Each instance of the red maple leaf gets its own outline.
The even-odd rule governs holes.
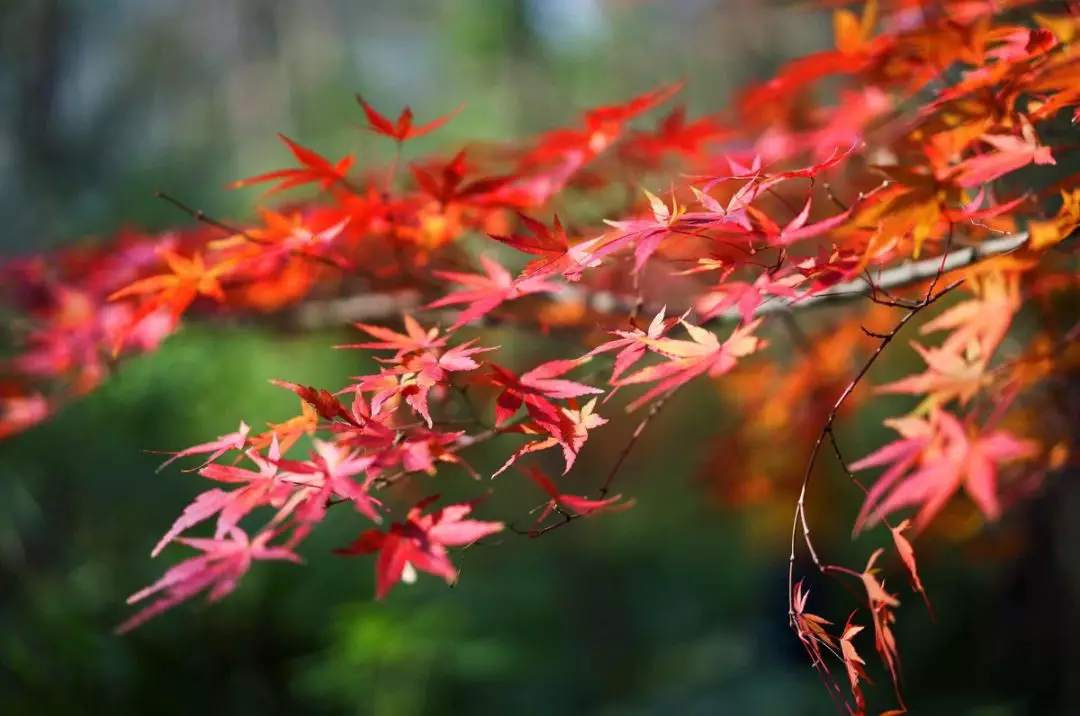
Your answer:
[[[434,349],[386,361],[379,361],[395,364],[375,375],[354,377],[355,383],[348,390],[373,392],[371,399],[371,411],[378,412],[383,409],[383,405],[399,397],[420,414],[431,428],[433,422],[428,405],[429,392],[437,386],[449,383],[450,373],[475,370],[480,364],[470,356],[495,349],[488,347],[473,347],[474,341],[470,341],[440,354]]]
[[[410,169],[416,182],[422,190],[443,205],[458,203],[482,202],[485,195],[495,192],[516,179],[516,175],[505,175],[485,177],[465,182],[466,168],[466,150],[462,150],[448,162],[428,167],[415,163],[410,164]]]
[[[340,419],[352,425],[358,425],[357,420],[348,408],[343,405],[333,394],[326,390],[275,379],[268,381],[276,386],[284,388],[293,392],[313,407],[319,416],[330,421]]]
[[[400,333],[384,327],[359,323],[353,325],[379,340],[375,342],[334,346],[339,349],[359,349],[392,350],[396,351],[395,359],[410,353],[441,348],[449,341],[447,336],[439,337],[439,330],[436,326],[426,330],[409,314],[404,314],[405,333]]]
[[[658,339],[681,321],[679,317],[666,318],[666,305],[654,317],[645,332],[635,328],[631,331],[616,330],[609,333],[618,337],[601,344],[585,355],[590,357],[606,352],[618,350],[610,380],[612,384],[616,383],[623,374],[647,353],[647,344],[644,339]],[[605,399],[605,403],[615,393],[614,389]]]
[[[354,450],[338,443],[315,439],[308,461],[278,460],[279,477],[305,489],[298,492],[297,504],[289,507],[297,509],[303,520],[310,523],[322,520],[331,497],[351,501],[356,510],[376,523],[381,523],[383,518],[376,509],[382,504],[368,493],[374,475],[368,474],[378,457],[361,451]],[[362,483],[351,479],[360,474],[367,474]]]
[[[324,190],[337,183],[347,179],[347,175],[353,164],[354,158],[350,153],[334,164],[315,152],[298,144],[284,135],[279,133],[279,138],[287,145],[302,168],[278,170],[233,182],[227,188],[242,188],[258,183],[281,181],[278,185],[267,190],[264,195],[271,195],[281,191],[311,183],[317,183],[320,190]]]
[[[619,503],[623,495],[617,495],[604,499],[592,499],[582,496],[561,493],[553,481],[538,468],[533,465],[520,469],[547,494],[550,499],[541,514],[534,523],[531,532],[535,534],[538,526],[551,514],[556,511],[564,510],[577,517],[589,517],[601,512],[626,510],[634,506],[632,501]]]
[[[558,377],[587,362],[588,358],[572,360],[558,360],[545,363],[519,376],[495,363],[488,363],[491,373],[477,378],[478,382],[483,382],[502,388],[496,403],[496,424],[504,424],[523,404],[537,417],[558,420],[558,411],[549,399],[565,399],[603,393],[601,389]]]
[[[418,126],[413,124],[414,115],[410,107],[406,106],[399,115],[396,122],[392,122],[386,117],[378,112],[366,102],[360,94],[356,94],[355,98],[362,108],[369,123],[369,129],[374,132],[394,139],[398,144],[434,131],[445,124],[464,109],[464,104],[449,114]]]
[[[799,298],[794,288],[805,280],[800,273],[771,272],[767,271],[760,274],[752,283],[741,281],[725,281],[715,286],[711,291],[700,298],[695,306],[702,320],[708,320],[723,313],[729,308],[737,306],[742,323],[749,323],[767,295],[779,296],[793,300]]]
[[[544,223],[518,212],[517,216],[531,235],[520,234],[504,235],[488,234],[492,238],[519,251],[541,257],[526,265],[517,280],[524,281],[531,278],[560,273],[570,280],[586,267],[598,265],[599,261],[593,260],[581,261],[582,257],[580,249],[585,247],[579,244],[576,253],[570,246],[564,229],[557,214],[553,218],[553,224],[550,228]]]
[[[643,93],[621,104],[595,107],[584,112],[584,129],[560,129],[546,133],[533,153],[536,158],[541,159],[573,153],[579,153],[585,157],[595,156],[610,146],[621,134],[628,121],[668,100],[682,88],[682,83],[676,83]]]
[[[605,220],[607,224],[617,229],[615,235],[602,239],[592,251],[592,256],[598,259],[626,247],[633,246],[635,262],[634,272],[640,272],[646,262],[658,248],[663,239],[673,233],[681,230],[680,223],[686,208],[679,205],[672,193],[672,204],[669,208],[663,200],[647,190],[643,190],[650,203],[652,218],[621,221]]]
[[[467,545],[504,529],[503,523],[465,519],[477,502],[460,503],[437,509],[428,515],[422,511],[441,496],[433,495],[417,503],[408,513],[404,522],[394,522],[387,533],[374,529],[365,531],[349,546],[334,550],[337,555],[361,555],[379,552],[376,564],[376,599],[382,600],[398,581],[410,583],[415,579],[415,569],[441,577],[449,584],[457,580],[457,572],[448,556],[447,547]]]
[[[667,152],[675,152],[689,158],[698,157],[704,144],[725,138],[732,133],[720,125],[716,118],[705,116],[687,123],[685,106],[678,106],[660,121],[655,132],[650,133],[642,132],[630,134],[628,154],[641,154],[650,157]]]

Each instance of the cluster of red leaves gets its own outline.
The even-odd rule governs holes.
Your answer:
[[[923,530],[961,487],[989,520],[1004,510],[1002,479],[1023,480],[1062,463],[1061,447],[1002,427],[1059,364],[1054,346],[1076,339],[1076,329],[1001,353],[1020,308],[1078,282],[1070,236],[1080,222],[1080,192],[1071,176],[1039,195],[1006,191],[1015,171],[1055,163],[1055,150],[1040,139],[1041,125],[1080,116],[1080,12],[1070,3],[1025,25],[1003,18],[1030,0],[870,0],[861,12],[835,11],[835,49],[801,58],[741,95],[732,113],[689,120],[679,106],[647,130],[630,124],[674,97],[677,85],[586,111],[576,122],[510,148],[479,145],[356,175],[351,154],[335,161],[282,136],[297,165],[237,182],[233,186],[270,185],[269,194],[308,185],[319,197],[261,213],[254,225],[232,228],[204,217],[198,227],[157,236],[128,233],[116,240],[3,265],[6,303],[18,314],[19,349],[0,385],[0,435],[11,434],[41,421],[71,397],[100,385],[116,357],[153,350],[185,315],[272,313],[361,290],[371,294],[418,290],[424,303],[404,319],[404,332],[358,322],[371,340],[343,347],[379,351],[379,370],[334,391],[274,380],[301,398],[303,413],[256,435],[247,427],[173,457],[209,456],[195,471],[218,484],[190,504],[153,552],[176,540],[203,551],[130,600],[165,593],[121,627],[130,628],[205,589],[214,600],[230,592],[254,560],[299,560],[294,551],[333,505],[349,503],[370,526],[341,555],[376,554],[377,597],[424,571],[452,582],[458,577],[449,552],[504,529],[504,523],[469,518],[478,500],[432,508],[438,496],[423,498],[394,521],[394,489],[455,464],[478,478],[499,475],[517,462],[547,500],[529,535],[630,504],[607,494],[617,471],[653,415],[684,385],[716,380],[745,418],[722,437],[726,482],[756,486],[732,496],[761,494],[793,473],[789,460],[811,454],[800,491],[805,496],[819,446],[828,437],[847,474],[884,467],[855,522],[856,531],[915,506],[914,531]],[[843,462],[833,423],[870,398],[856,387],[875,358],[914,314],[927,308],[955,278],[968,296],[921,325],[921,335],[946,334],[940,345],[912,344],[927,368],[875,390],[922,397],[914,411],[886,421],[901,437],[851,465]],[[600,414],[616,391],[646,386],[627,409],[648,409],[595,497],[566,493],[527,456],[557,447],[567,476],[593,433],[610,422]],[[790,621],[831,690],[851,713],[866,713],[864,662],[855,646],[862,628],[850,620],[838,636],[825,618],[806,612],[808,593],[790,584]],[[460,337],[468,324],[488,319],[583,330],[583,352],[518,372],[493,359],[498,347]],[[823,563],[812,546],[802,496],[795,517],[817,568],[862,583],[877,652],[896,685],[899,653],[890,628],[899,602],[875,576],[876,551],[862,572]],[[873,301],[872,331],[851,311],[823,329],[781,340],[793,311],[854,293]],[[452,114],[416,125],[408,107],[393,121],[357,96],[370,131],[393,140],[399,157],[413,137],[437,130]],[[575,195],[601,201],[613,185],[642,200],[599,228],[566,223]],[[494,475],[479,475],[460,455],[470,445],[508,435],[526,437]],[[906,522],[891,528],[897,553],[921,593]],[[840,78],[837,102],[813,103],[816,82]],[[838,689],[826,664],[831,654],[845,666],[849,687]],[[463,239],[489,235],[490,250],[473,257]],[[180,536],[208,519],[216,521],[211,539]],[[425,317],[450,309],[449,328],[425,327]],[[268,516],[252,537],[241,526],[256,510]],[[287,456],[305,435],[312,440],[307,457]],[[518,269],[503,264],[508,248],[524,256]],[[1045,198],[1060,193],[1060,208],[1045,214]],[[495,418],[488,424],[479,397],[487,394]],[[644,188],[667,180],[667,199]],[[1029,234],[1013,236],[1019,220],[1028,221]],[[778,339],[761,337],[775,322]]]

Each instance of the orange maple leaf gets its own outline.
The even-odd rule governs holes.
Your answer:
[[[138,280],[108,296],[109,301],[142,294],[156,294],[145,300],[125,330],[120,332],[113,350],[114,357],[118,353],[130,331],[147,316],[161,308],[168,308],[174,324],[198,295],[208,296],[220,302],[226,299],[218,278],[235,268],[232,261],[218,263],[208,268],[205,264],[202,255],[197,252],[189,259],[164,248],[160,253],[172,273],[153,276]]]

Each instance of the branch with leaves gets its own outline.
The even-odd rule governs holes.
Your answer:
[[[156,599],[120,627],[126,631],[202,592],[223,599],[257,560],[301,561],[297,551],[333,505],[353,506],[359,534],[339,555],[375,555],[376,598],[425,573],[456,582],[452,553],[505,530],[488,495],[522,472],[542,502],[532,527],[509,529],[535,538],[583,517],[615,512],[635,504],[615,492],[644,434],[683,387],[718,385],[740,420],[714,440],[725,456],[725,480],[739,496],[780,491],[794,500],[788,618],[834,699],[847,713],[868,714],[860,635],[868,618],[879,657],[897,684],[900,654],[891,629],[900,599],[884,589],[878,549],[860,570],[829,563],[810,539],[810,488],[826,440],[850,482],[865,493],[854,532],[885,523],[916,591],[926,597],[908,536],[923,534],[961,490],[988,520],[995,520],[1040,478],[1069,460],[1067,443],[1046,404],[1051,377],[1075,364],[1075,330],[1062,331],[1054,296],[1080,285],[1072,236],[1080,221],[1080,192],[1073,177],[1012,197],[1003,189],[1016,173],[1056,163],[1059,150],[1040,139],[1041,127],[1080,108],[1074,61],[1080,18],[1073,4],[1022,25],[1005,14],[1028,3],[923,2],[867,2],[863,14],[835,10],[836,47],[785,66],[770,82],[746,89],[730,112],[690,119],[679,106],[650,126],[640,121],[678,94],[677,84],[585,111],[572,123],[509,147],[478,145],[440,156],[410,157],[410,139],[438,129],[462,109],[418,125],[407,107],[393,120],[357,96],[368,129],[395,144],[391,165],[357,170],[352,155],[332,159],[282,136],[295,166],[238,181],[234,188],[269,185],[268,195],[307,186],[318,197],[276,209],[259,204],[257,221],[233,225],[169,199],[196,220],[189,227],[156,235],[128,233],[112,241],[8,261],[0,269],[13,354],[0,381],[0,437],[26,430],[104,382],[126,360],[152,351],[187,319],[284,321],[304,328],[353,322],[364,338],[339,348],[376,352],[378,369],[332,390],[274,380],[301,400],[301,413],[256,433],[243,421],[235,432],[173,454],[169,461],[201,456],[193,471],[215,484],[188,506],[153,551],[178,543],[200,551],[129,601]],[[837,433],[845,417],[880,393],[915,396],[915,409],[885,421],[899,439],[852,463],[844,459]],[[839,631],[810,609],[808,593],[796,578],[799,536],[820,573],[859,583],[861,611]],[[565,331],[578,348],[538,365],[514,366],[481,328],[493,324]],[[912,344],[926,370],[860,391],[902,328],[920,335]],[[414,500],[420,477],[458,469],[476,481],[476,499],[444,505],[437,494]],[[578,457],[586,448],[615,450],[600,484],[581,485]],[[502,467],[488,475],[471,468],[466,449],[480,442],[506,452]],[[835,105],[811,107],[803,92],[828,77],[842,87]],[[624,435],[610,418],[615,394],[633,393],[624,410],[644,416]],[[1038,329],[1014,331],[1022,310],[1031,315]],[[540,468],[541,452],[555,457],[562,474]],[[802,323],[793,317],[813,306],[824,320]],[[833,678],[828,664],[843,664],[847,686]],[[867,488],[855,474],[884,470]],[[612,193],[632,197],[627,205],[606,206]],[[615,218],[594,222],[590,215],[608,208]],[[642,188],[667,186],[666,198]],[[834,487],[814,481],[814,494]]]

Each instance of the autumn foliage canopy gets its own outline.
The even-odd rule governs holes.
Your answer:
[[[425,573],[455,583],[455,552],[504,531],[529,536],[636,506],[619,488],[619,474],[653,417],[685,386],[715,383],[742,417],[722,437],[728,490],[764,477],[789,494],[792,562],[788,619],[833,697],[850,713],[866,713],[864,659],[872,647],[898,685],[900,654],[892,632],[902,589],[880,580],[880,564],[899,559],[923,599],[912,542],[955,500],[969,500],[990,522],[1035,490],[1044,476],[1068,463],[1071,427],[1046,410],[1048,377],[1077,367],[1080,325],[1062,325],[1054,304],[1080,280],[1072,237],[1080,219],[1077,177],[1038,179],[1077,145],[1048,139],[1074,133],[1080,114],[1080,6],[1065,1],[1052,13],[1024,12],[1029,0],[872,0],[859,8],[834,7],[835,48],[788,63],[771,80],[745,89],[726,113],[691,118],[677,105],[678,83],[568,118],[568,125],[507,146],[477,143],[438,156],[413,156],[410,141],[438,130],[463,108],[433,118],[387,112],[358,95],[357,121],[395,147],[390,166],[364,166],[352,156],[324,157],[298,138],[281,136],[288,167],[233,183],[263,191],[256,221],[237,225],[190,210],[189,226],[155,235],[134,232],[50,254],[9,260],[0,268],[3,305],[18,329],[18,353],[4,365],[0,390],[0,436],[26,430],[97,387],[131,358],[153,350],[190,318],[248,314],[356,324],[356,342],[335,348],[372,352],[380,369],[336,386],[310,386],[267,375],[275,387],[297,394],[300,414],[259,430],[237,419],[238,429],[170,456],[208,482],[152,550],[196,550],[128,601],[142,608],[119,628],[124,632],[203,592],[214,601],[230,593],[256,560],[301,561],[300,547],[330,509],[355,511],[356,539],[335,552],[373,561],[378,599]],[[887,530],[889,549],[871,551],[863,565],[834,565],[812,542],[808,506],[830,490],[859,490],[863,509],[849,517],[853,531]],[[512,368],[475,327],[494,323],[573,336],[581,349],[550,362]],[[869,455],[846,455],[842,418],[885,394],[915,395],[914,408],[884,421],[896,436]],[[847,623],[815,615],[812,596],[795,575],[797,561],[850,584],[857,591]],[[498,514],[486,497],[509,479],[533,486],[539,508],[529,516]],[[872,386],[864,376],[884,350],[917,353],[920,371]],[[596,441],[616,446],[611,472],[597,476],[574,468],[581,451]],[[495,474],[478,473],[469,464],[469,448],[484,441],[506,452]],[[475,480],[476,499],[452,504],[437,495],[439,479]],[[613,410],[637,414],[632,432],[610,431]],[[764,456],[778,443],[799,463],[769,464]],[[769,348],[793,330],[800,336],[797,353]],[[282,203],[277,197],[299,187],[315,198]]]

